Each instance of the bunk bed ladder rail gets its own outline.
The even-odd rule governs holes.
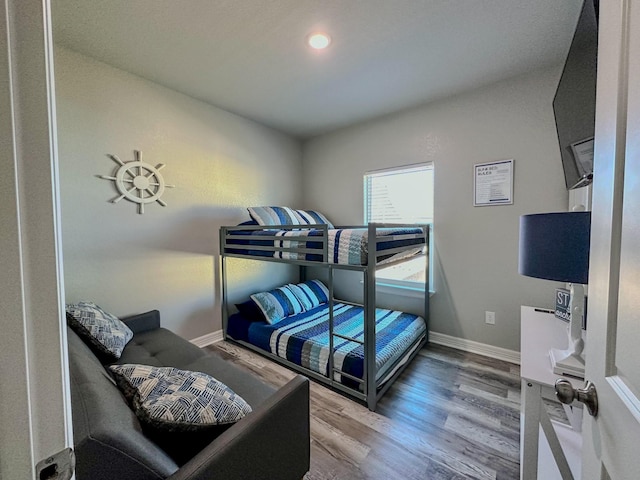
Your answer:
[[[376,271],[377,251],[377,228],[380,224],[368,223],[368,241],[367,264],[363,272],[364,278],[364,370],[364,392],[366,396],[366,402],[369,410],[374,411],[377,403],[376,386],[376,334],[375,327],[376,313],[375,309],[376,303],[376,279],[375,275]]]
[[[335,377],[336,373],[353,381],[359,384],[364,383],[364,380],[345,372],[341,369],[335,366],[335,356],[336,352],[335,347],[334,336],[350,342],[354,342],[363,345],[363,342],[355,338],[340,334],[335,332],[335,328],[333,312],[334,305],[333,276],[334,265],[329,263],[328,236],[328,229],[326,225],[318,225],[323,231],[323,237],[325,240],[323,247],[323,260],[329,271],[329,279],[328,283],[329,293],[329,363],[327,371],[329,384],[333,387],[358,397],[361,396],[356,392],[352,392],[350,388],[345,388]],[[303,275],[306,277],[306,270]]]
[[[371,411],[375,410],[378,399],[383,395],[393,382],[387,381],[383,388],[378,392],[377,388],[376,345],[376,271],[378,267],[378,244],[386,239],[378,237],[378,228],[394,228],[400,225],[377,223],[368,223],[368,238],[367,265],[363,271],[364,277],[364,350],[364,390],[367,406]],[[425,240],[425,248],[423,253],[426,257],[425,267],[424,318],[428,323],[430,305],[429,290],[429,255],[430,225],[426,224],[416,225],[422,229]],[[397,372],[395,377],[401,372]]]
[[[364,384],[364,380],[355,376],[345,372],[341,369],[335,366],[335,357],[336,352],[334,348],[334,343],[333,338],[337,337],[347,341],[359,344],[364,346],[364,342],[356,338],[345,335],[335,332],[334,327],[334,323],[333,310],[334,306],[333,293],[333,267],[329,266],[329,289],[330,293],[329,308],[329,326],[330,348],[329,363],[330,379],[331,385],[336,386],[340,380],[335,380],[335,373],[352,380],[360,385]]]
[[[419,226],[423,229],[425,240],[424,254],[426,258],[425,265],[425,276],[424,299],[424,318],[428,332],[429,327],[430,297],[430,267],[431,269],[430,260],[431,256],[430,247],[431,224],[424,224]]]
[[[328,283],[329,295],[329,346],[328,371],[329,381],[331,386],[335,386],[334,375],[335,354],[334,345],[334,305],[333,271],[332,266],[329,266],[329,279]]]
[[[219,242],[220,273],[221,283],[221,307],[222,311],[221,314],[223,339],[227,340],[228,309],[227,282],[227,258],[225,254],[225,250],[227,234],[227,227],[222,226],[220,229]]]

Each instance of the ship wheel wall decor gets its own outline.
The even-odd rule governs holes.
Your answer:
[[[115,176],[99,175],[99,178],[114,181],[116,187],[120,195],[110,201],[115,204],[124,198],[138,205],[138,214],[144,214],[144,204],[156,202],[164,207],[166,204],[161,198],[166,188],[174,188],[174,185],[170,185],[166,184],[160,171],[166,165],[160,163],[154,166],[141,161],[141,151],[134,150],[134,161],[123,162],[115,155],[108,154],[107,156],[119,165],[117,170]]]

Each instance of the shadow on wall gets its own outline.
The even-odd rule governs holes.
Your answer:
[[[183,252],[215,256],[219,256],[219,227],[238,224],[241,213],[239,208],[210,206],[197,206],[181,210],[166,222],[166,228],[159,229],[159,233],[149,240],[148,247]]]
[[[435,250],[434,261],[434,275],[437,291],[431,299],[430,314],[431,312],[429,329],[435,331],[456,337],[463,337],[463,333],[461,328],[459,319],[444,269],[442,267],[441,259],[436,248]]]
[[[221,328],[220,312],[219,303],[205,308],[197,309],[192,310],[185,318],[179,319],[171,319],[174,320],[181,321],[180,326],[180,331],[183,337],[190,339],[193,339],[202,335],[203,329],[208,333]]]

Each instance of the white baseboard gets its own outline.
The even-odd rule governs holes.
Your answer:
[[[429,341],[432,343],[458,349],[464,351],[481,355],[509,362],[520,365],[520,352],[515,351],[473,341],[451,336],[435,332],[429,332]],[[218,342],[223,340],[223,334],[222,329],[190,340],[192,343],[201,348]]]
[[[205,347],[223,340],[223,333],[221,329],[220,330],[212,332],[208,334],[190,340],[190,342],[197,346],[201,348]]]
[[[429,341],[432,343],[458,349],[464,351],[477,354],[520,365],[520,352],[460,338],[447,335],[435,332],[429,332]]]

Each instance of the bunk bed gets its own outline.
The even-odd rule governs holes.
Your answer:
[[[406,261],[418,255],[428,255],[430,225],[406,225],[371,223],[366,226],[333,227],[330,223],[305,225],[297,224],[253,224],[246,222],[238,226],[223,226],[220,230],[220,245],[222,288],[222,324],[225,339],[257,352],[365,403],[372,412],[381,397],[428,340],[429,288],[429,261],[425,263],[424,317],[406,313],[376,308],[376,268]],[[320,267],[327,270],[326,277],[327,302],[287,317],[272,325],[267,322],[256,322],[241,311],[229,316],[227,273],[228,258],[241,258],[298,265],[301,279],[306,281],[307,267]],[[363,276],[363,305],[334,299],[334,270],[347,270],[361,272]]]

